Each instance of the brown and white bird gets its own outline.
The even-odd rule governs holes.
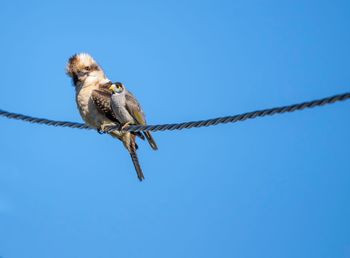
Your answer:
[[[71,77],[76,91],[76,102],[82,118],[90,127],[95,128],[100,132],[105,132],[107,128],[121,124],[116,117],[112,109],[111,102],[112,91],[109,89],[112,84],[110,80],[106,76],[103,70],[89,54],[81,53],[72,56],[68,61],[66,70],[68,75]],[[139,180],[142,181],[144,177],[138,158],[136,151],[137,150],[136,137],[137,136],[144,138],[141,133],[135,133],[116,131],[111,131],[110,135],[121,140],[128,151],[129,152],[138,176]]]

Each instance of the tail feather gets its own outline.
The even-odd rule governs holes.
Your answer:
[[[140,139],[145,140],[145,136],[140,132],[136,132],[135,135],[137,135]]]
[[[130,154],[133,164],[137,173],[137,176],[140,181],[144,180],[145,179],[140,165],[139,162],[138,157],[136,151],[131,151]]]
[[[150,132],[146,131],[145,133],[144,131],[144,134],[152,149],[154,150],[158,150],[158,147],[155,141]]]

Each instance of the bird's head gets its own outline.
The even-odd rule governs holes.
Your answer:
[[[116,82],[112,84],[109,88],[109,89],[112,93],[113,94],[120,94],[124,92],[124,88],[125,89],[123,84],[119,82]]]
[[[98,77],[100,76],[105,77],[102,69],[97,63],[89,54],[85,53],[79,53],[81,54],[76,54],[69,58],[68,63],[66,69],[67,74],[72,78],[75,84],[79,81],[82,82],[89,76],[93,76]]]

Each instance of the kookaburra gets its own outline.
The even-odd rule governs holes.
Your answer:
[[[132,123],[133,121],[127,124],[123,121],[119,121],[112,107],[112,99],[113,91],[111,87],[113,84],[106,76],[103,70],[89,54],[81,53],[72,56],[69,60],[66,69],[67,73],[72,79],[76,93],[76,102],[81,116],[89,127],[95,128],[100,132],[105,132],[106,129],[116,125],[121,127]],[[139,163],[136,151],[137,150],[136,135],[143,139],[145,137],[140,133],[132,133],[124,131],[110,131],[110,135],[121,140],[128,151],[129,152],[140,181],[144,179],[143,173]],[[145,135],[152,148],[156,150],[157,146],[152,137],[148,132]],[[137,101],[136,102],[141,113],[144,121],[143,113]],[[135,124],[143,124],[137,122]]]

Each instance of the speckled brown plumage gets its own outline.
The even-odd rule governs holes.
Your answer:
[[[119,123],[113,112],[112,108],[111,107],[111,92],[100,88],[93,91],[91,97],[98,110],[102,113],[110,120],[119,124]]]

